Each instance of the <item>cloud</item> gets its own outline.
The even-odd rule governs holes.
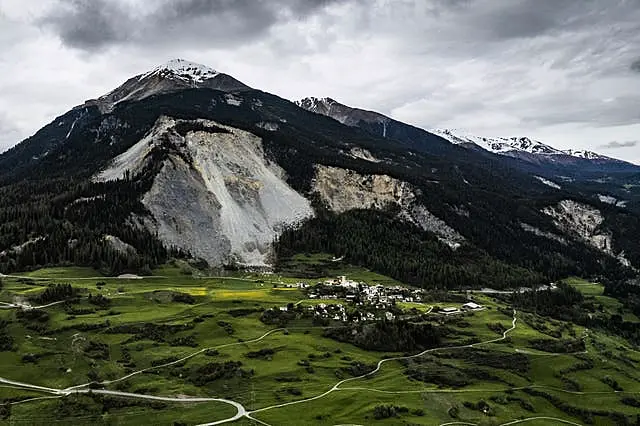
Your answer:
[[[176,56],[209,65],[255,87],[293,100],[310,95],[329,96],[348,104],[381,112],[423,127],[456,127],[487,136],[527,135],[564,148],[594,149],[605,142],[635,140],[640,129],[640,78],[630,69],[640,73],[640,3],[634,0],[177,0],[38,0],[0,0],[0,50],[0,75],[12,77],[0,80],[0,110],[9,113],[21,136],[28,135],[59,114],[89,98],[100,96],[128,79]]]
[[[599,146],[599,148],[604,149],[613,149],[628,148],[632,148],[638,146],[640,143],[640,141],[625,141],[621,142],[617,141],[612,141],[610,142]]]
[[[0,111],[0,152],[3,152],[7,149],[14,145],[18,142],[19,135],[19,131],[13,123],[6,114]]]
[[[134,3],[121,0],[69,0],[58,8],[52,8],[38,20],[41,25],[57,34],[65,45],[90,52],[119,45],[130,45],[161,46],[192,43],[196,45],[231,47],[255,39],[267,33],[274,25],[291,20],[303,19],[328,6],[341,0],[185,0],[150,2],[155,8],[134,7]]]

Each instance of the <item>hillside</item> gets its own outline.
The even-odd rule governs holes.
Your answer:
[[[107,96],[109,102],[89,102],[70,111],[0,157],[0,197],[6,201],[0,208],[0,271],[7,273],[48,265],[72,264],[91,266],[112,274],[147,271],[173,256],[203,259],[213,267],[277,267],[297,252],[328,251],[351,262],[418,285],[454,287],[477,286],[492,282],[497,286],[532,285],[573,274],[616,277],[634,274],[632,267],[640,266],[640,250],[635,242],[640,222],[633,209],[603,201],[576,184],[554,188],[529,172],[487,151],[467,149],[420,129],[397,122],[363,121],[358,126],[345,124],[241,83],[222,84],[218,72],[178,62],[180,67],[165,66],[133,78]],[[388,256],[388,247],[394,247],[394,256]]]

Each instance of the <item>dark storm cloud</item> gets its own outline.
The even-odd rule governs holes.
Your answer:
[[[282,21],[306,18],[329,4],[351,1],[352,0],[183,0],[162,2],[153,10],[141,13],[114,0],[71,0],[63,7],[54,9],[40,21],[43,26],[54,31],[67,46],[90,51],[95,49],[120,44],[142,44],[146,45],[192,43],[211,46],[219,45],[232,46],[258,37],[268,32],[270,28]]]
[[[632,63],[630,67],[631,70],[636,72],[640,73],[640,58],[638,59],[637,59],[633,62]]]
[[[497,39],[508,39],[533,37],[558,28],[562,26],[566,16],[570,13],[576,2],[572,1],[542,0],[511,0],[494,2],[496,8],[480,10],[480,19],[477,23]]]
[[[625,141],[621,142],[617,141],[613,141],[599,146],[599,148],[604,149],[611,149],[630,148],[638,146],[640,142],[640,141]]]
[[[105,0],[71,0],[58,9],[53,10],[51,14],[42,19],[42,24],[55,30],[66,44],[83,49],[90,49],[125,40],[131,35],[129,25],[132,23],[127,13]]]

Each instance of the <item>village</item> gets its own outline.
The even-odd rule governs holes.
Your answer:
[[[369,321],[384,320],[390,321],[400,316],[406,316],[407,312],[415,314],[433,314],[449,316],[467,312],[484,310],[483,306],[472,301],[467,301],[463,303],[451,303],[451,306],[433,306],[429,303],[427,291],[420,289],[412,289],[401,286],[370,285],[366,283],[350,280],[345,276],[339,276],[335,279],[330,279],[311,285],[305,282],[300,282],[289,286],[298,288],[306,293],[309,302],[317,302],[299,306],[302,301],[297,304],[281,307],[279,311],[304,310],[304,314],[312,316],[315,320],[328,321],[347,321],[356,323]]]

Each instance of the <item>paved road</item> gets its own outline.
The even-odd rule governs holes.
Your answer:
[[[5,278],[22,279],[36,281],[68,280],[133,280],[156,279],[163,279],[170,278],[167,276],[124,276],[110,277],[106,276],[86,277],[36,277],[32,276],[10,275],[5,275],[0,273],[0,278]]]
[[[237,411],[233,417],[213,422],[201,426],[212,426],[232,422],[240,419],[246,416],[247,412],[243,405],[237,402],[220,398],[209,398],[187,397],[183,398],[154,396],[106,390],[96,390],[89,389],[85,390],[78,390],[71,393],[87,393],[91,392],[97,394],[109,395],[119,397],[140,399],[166,402],[193,403],[216,402],[225,403],[234,406]]]
[[[559,422],[565,424],[576,426],[582,426],[581,424],[570,421],[552,417],[533,417],[524,419],[518,420],[516,420],[506,423],[501,424],[500,426],[506,426],[518,424],[523,423],[530,421],[541,420],[549,420]]]
[[[42,309],[46,308],[60,304],[65,303],[65,301],[59,301],[51,303],[45,305],[37,306],[33,306],[28,304],[20,303],[14,303],[0,302],[0,309],[18,309],[16,308],[25,309]]]

